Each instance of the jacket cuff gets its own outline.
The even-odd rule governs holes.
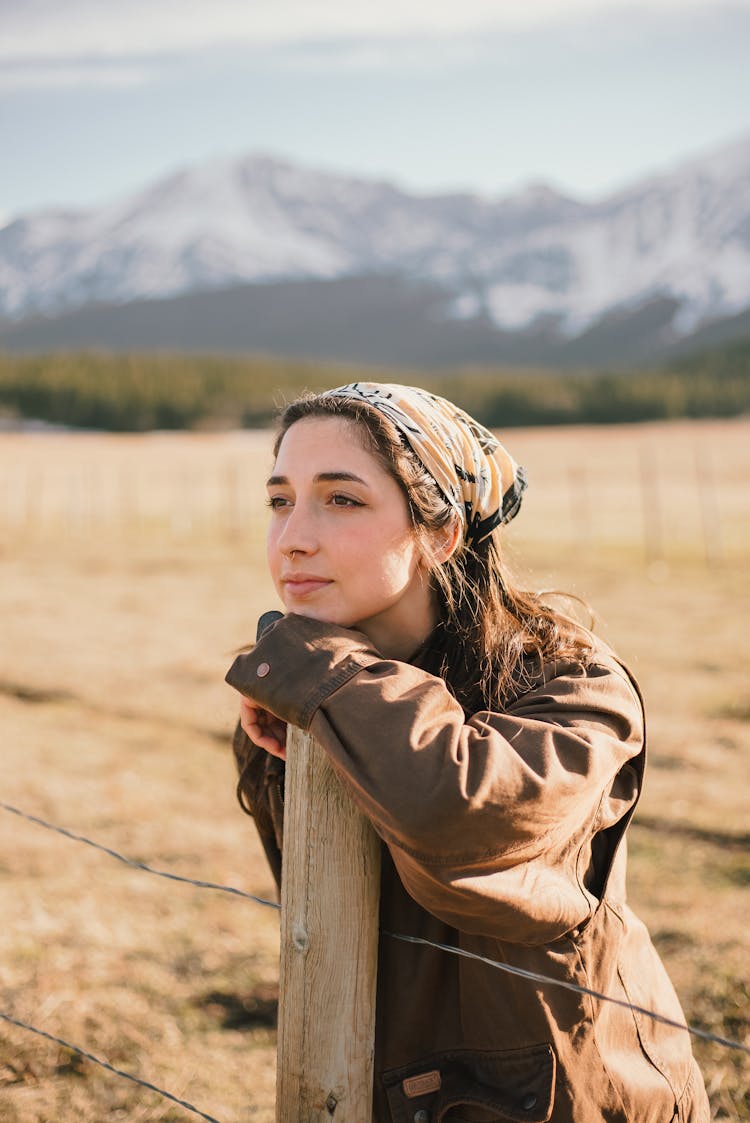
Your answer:
[[[360,671],[380,660],[381,656],[362,633],[291,613],[282,618],[269,628],[251,651],[237,657],[225,677],[226,682],[257,704],[287,722],[307,731],[316,711],[325,699]]]

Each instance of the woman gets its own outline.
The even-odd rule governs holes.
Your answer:
[[[275,873],[279,878],[286,723],[311,731],[382,840],[381,928],[446,944],[684,1020],[676,996],[643,926],[625,905],[625,831],[641,789],[645,752],[641,698],[629,673],[607,648],[584,629],[512,584],[501,559],[499,529],[519,511],[525,474],[490,433],[449,402],[414,388],[358,382],[290,405],[282,417],[268,489],[271,518],[268,545],[269,569],[287,613],[234,663],[227,680],[241,692],[241,721],[235,740],[242,803],[254,817]],[[383,937],[379,948],[374,1104],[377,1123],[522,1120],[564,1123],[708,1121],[708,1101],[685,1034],[619,1005],[515,976],[472,959]]]

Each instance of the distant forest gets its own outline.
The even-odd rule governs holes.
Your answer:
[[[90,353],[25,356],[0,355],[0,420],[8,424],[33,419],[67,426],[124,432],[158,429],[212,429],[269,426],[282,405],[305,391],[314,391],[361,379],[419,385],[453,399],[488,426],[498,428],[532,425],[611,423],[680,418],[733,417],[750,412],[750,340],[717,347],[652,368],[570,373],[550,370],[465,368],[433,373],[427,371],[362,368],[255,357],[233,357],[143,353],[124,355]]]

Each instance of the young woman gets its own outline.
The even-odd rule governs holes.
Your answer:
[[[278,880],[283,812],[283,766],[287,722],[311,731],[383,842],[381,928],[453,946],[684,1021],[675,993],[642,925],[625,904],[625,832],[641,789],[645,749],[641,698],[629,672],[599,640],[533,595],[514,587],[501,558],[501,527],[519,511],[525,474],[493,436],[450,402],[415,388],[359,382],[294,403],[283,414],[268,491],[271,514],[267,562],[286,613],[232,669],[227,679],[241,692],[241,721],[235,740],[241,802],[253,816]],[[482,962],[383,937],[379,951],[374,1102],[377,1123],[490,1123],[502,1120],[565,1123],[708,1123],[708,1103],[686,1033],[654,1021],[635,1010],[498,970]]]

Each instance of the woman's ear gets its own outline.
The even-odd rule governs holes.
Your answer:
[[[453,554],[461,542],[463,527],[459,518],[455,515],[448,524],[440,530],[435,532],[431,535],[429,555],[427,561],[430,566],[444,564]]]

